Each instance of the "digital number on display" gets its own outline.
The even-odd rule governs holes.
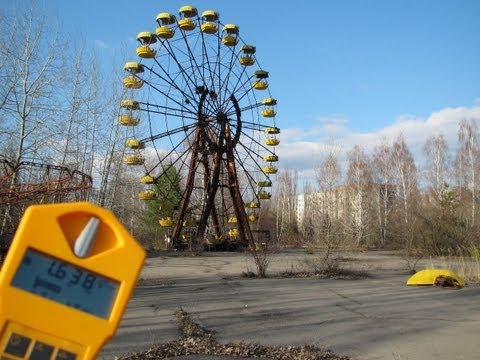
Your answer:
[[[25,254],[11,284],[13,286],[34,294],[102,318],[108,318],[119,287],[119,283],[97,274],[50,256],[28,248]]]

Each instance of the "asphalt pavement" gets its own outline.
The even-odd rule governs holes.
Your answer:
[[[155,344],[168,342],[180,336],[173,312],[181,307],[205,328],[215,331],[215,338],[221,343],[242,341],[269,345],[287,345],[298,346],[307,344],[329,349],[338,354],[361,360],[388,359],[400,360],[413,359],[480,359],[479,337],[480,331],[480,287],[470,286],[458,290],[430,287],[406,287],[407,273],[398,262],[378,268],[367,266],[371,277],[359,280],[338,280],[307,278],[289,278],[245,279],[232,276],[245,266],[245,258],[227,255],[208,258],[159,258],[149,260],[142,276],[150,280],[137,287],[117,334],[101,353],[101,359],[112,359],[125,353],[144,350]],[[175,358],[183,360],[212,360],[212,356]],[[287,266],[288,260],[279,259],[279,265]]]

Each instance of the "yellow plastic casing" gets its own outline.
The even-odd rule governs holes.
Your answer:
[[[77,359],[94,359],[101,348],[115,333],[132,293],[145,258],[145,252],[142,248],[110,211],[86,202],[31,206],[26,211],[20,223],[0,273],[0,358],[5,359],[60,359],[64,360]],[[33,250],[103,277],[118,283],[116,294],[113,299],[109,314],[104,318],[91,314],[12,286],[12,281],[27,250]],[[76,238],[92,217],[96,217],[100,222],[90,254],[84,258],[77,257],[72,249]]]

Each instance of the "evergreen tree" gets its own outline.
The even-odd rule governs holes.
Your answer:
[[[173,219],[181,199],[180,178],[176,168],[172,165],[166,167],[161,171],[161,175],[156,178],[153,187],[154,191],[159,195],[156,199],[147,201],[141,216],[141,228],[143,243],[150,246],[161,244],[169,234],[172,228],[165,228],[160,226],[159,219],[171,217]]]

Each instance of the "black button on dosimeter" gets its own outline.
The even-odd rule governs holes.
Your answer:
[[[36,341],[34,345],[33,349],[28,358],[30,360],[49,360],[54,350],[54,347],[48,344],[43,343],[39,341]]]
[[[21,335],[14,333],[12,333],[9,338],[8,342],[5,349],[5,353],[19,357],[24,357],[27,351],[29,345],[31,341],[31,339]]]

